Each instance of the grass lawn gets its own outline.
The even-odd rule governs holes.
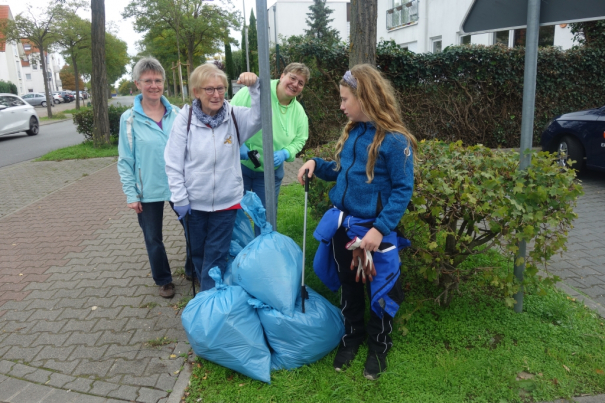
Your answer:
[[[69,118],[65,115],[65,112],[61,112],[59,113],[53,114],[53,116],[51,118],[47,117],[40,117],[39,119],[40,121],[57,120],[61,120]]]
[[[476,283],[469,283],[461,287],[462,295],[457,295],[447,309],[425,302],[406,323],[402,317],[416,308],[416,301],[429,297],[422,290],[430,289],[425,282],[408,275],[405,280],[410,290],[396,318],[392,335],[394,344],[388,358],[388,370],[375,382],[366,380],[362,375],[367,349],[362,348],[352,366],[341,373],[336,373],[332,367],[335,351],[316,363],[294,370],[272,372],[271,386],[202,359],[195,363],[186,402],[416,402],[420,403],[487,402],[535,402],[552,400],[558,397],[568,397],[605,392],[605,339],[604,320],[583,305],[574,301],[556,289],[550,289],[545,297],[526,294],[524,314],[516,314],[486,288]],[[282,186],[278,222],[279,231],[289,236],[302,246],[304,191],[300,185]],[[336,304],[340,296],[325,289],[313,272],[312,263],[317,243],[311,236],[317,222],[308,217],[306,280],[308,285]],[[468,267],[497,266],[502,270],[512,270],[512,263],[495,252],[489,251],[465,263]]]
[[[92,141],[86,141],[80,144],[59,149],[50,152],[36,159],[35,161],[58,161],[72,159],[82,159],[106,157],[117,157],[118,155],[117,137],[112,139],[111,144],[97,148],[94,147]]]

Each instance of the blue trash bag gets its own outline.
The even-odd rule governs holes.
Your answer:
[[[232,265],[235,258],[239,253],[243,249],[237,241],[231,240],[229,251],[228,261],[225,272],[223,275],[223,280],[224,284],[229,285],[234,285],[233,281],[232,272]]]
[[[302,313],[300,298],[297,302],[295,312],[293,317],[286,316],[256,299],[250,299],[249,303],[256,308],[265,333],[266,338],[272,350],[272,370],[285,369],[290,370],[317,361],[325,356],[337,347],[344,333],[344,321],[340,311],[323,297],[310,288],[306,287],[310,298],[305,301],[305,313]]]
[[[254,222],[261,230],[261,234],[249,243],[237,256],[232,265],[232,274],[234,283],[240,286],[255,298],[288,316],[293,316],[295,305],[300,293],[302,270],[302,252],[300,248],[292,239],[273,230],[271,224],[266,221],[265,210],[258,196],[252,192],[247,192],[242,200],[241,205],[252,218]]]
[[[238,209],[237,212],[235,223],[232,235],[231,240],[237,242],[242,249],[251,242],[255,237],[253,229],[249,219],[244,210]]]
[[[188,339],[196,355],[260,381],[270,383],[271,354],[265,340],[263,330],[256,311],[248,303],[250,297],[240,286],[226,286],[221,279],[221,273],[219,267],[215,267],[210,270],[209,274],[216,284],[215,288],[198,293],[194,299],[189,302],[183,311],[181,318]]]

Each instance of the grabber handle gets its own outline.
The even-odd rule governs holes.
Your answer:
[[[305,192],[308,192],[309,190],[309,179],[308,175],[309,173],[309,169],[305,169],[304,176],[303,175],[305,186]]]

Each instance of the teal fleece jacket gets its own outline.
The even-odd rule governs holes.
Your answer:
[[[167,110],[162,119],[162,129],[150,118],[146,116],[141,105],[142,95],[138,95],[135,99],[134,106],[122,114],[120,122],[119,142],[118,146],[119,156],[117,167],[121,179],[123,191],[127,199],[127,203],[140,202],[146,202],[168,201],[171,195],[165,170],[164,152],[174,121],[178,115],[179,108],[170,104],[166,98],[162,96],[161,101]]]

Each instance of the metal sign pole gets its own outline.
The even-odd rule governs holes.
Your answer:
[[[272,224],[273,229],[277,229],[276,224],[275,173],[273,167],[273,141],[272,122],[271,99],[270,72],[268,21],[267,0],[256,0],[256,6],[258,17],[257,21],[258,43],[259,74],[261,81],[261,111],[264,166],[265,198],[267,221]]]
[[[540,16],[540,0],[528,0],[528,7],[525,58],[522,116],[520,154],[520,161],[519,170],[526,170],[531,163],[531,155],[530,153],[533,141],[533,134],[535,103],[538,47]],[[514,306],[515,312],[519,313],[523,311],[524,288],[522,283],[524,276],[526,252],[526,241],[521,241],[518,245],[518,251],[515,257],[514,272],[515,276],[521,285],[515,297],[516,302]]]
[[[245,48],[247,72],[250,72],[249,58],[248,41],[248,33],[246,23],[245,2],[245,0],[241,0],[243,1],[243,8],[244,22],[243,26],[244,34]],[[244,49],[243,45],[242,47],[242,51]]]

